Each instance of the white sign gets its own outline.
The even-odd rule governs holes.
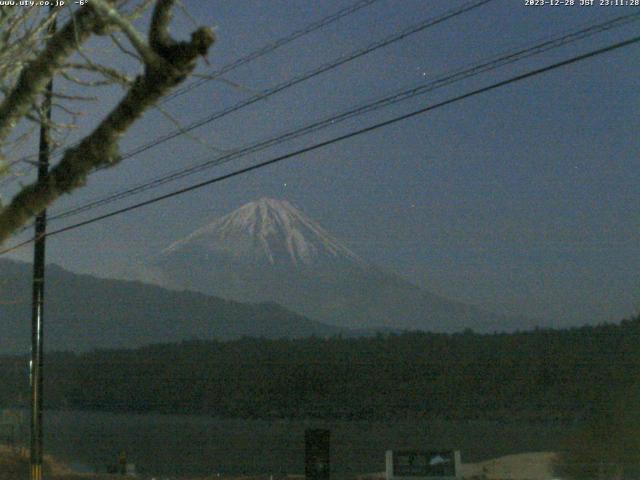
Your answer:
[[[386,456],[386,476],[387,480],[448,480],[458,478],[460,474],[461,455],[459,451],[448,450],[436,451],[412,450],[399,450],[397,451],[387,451]]]

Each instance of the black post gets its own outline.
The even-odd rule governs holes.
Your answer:
[[[306,480],[330,480],[330,431],[325,429],[309,429],[305,431],[305,476]]]
[[[44,295],[45,259],[46,209],[37,215],[35,222],[35,239],[34,250],[32,302],[32,333],[30,375],[31,397],[30,446],[30,480],[42,480],[43,438],[42,412],[43,408],[43,317]],[[53,83],[51,79],[46,88],[42,105],[44,118],[40,128],[38,171],[38,181],[43,181],[48,174],[49,166],[50,142],[50,128],[49,123],[51,119]],[[55,19],[49,30],[50,34],[55,31]]]

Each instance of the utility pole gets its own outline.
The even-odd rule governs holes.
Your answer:
[[[43,324],[45,257],[46,209],[37,215],[35,222],[35,239],[34,250],[32,300],[32,332],[30,374],[31,401],[30,438],[30,480],[42,480],[43,446],[43,430],[42,421],[43,399]],[[50,125],[52,106],[53,80],[50,80],[45,89],[43,102],[41,106],[43,118],[40,130],[38,165],[38,182],[43,182],[48,174],[50,149]],[[56,28],[55,18],[48,30],[49,34],[55,33]],[[55,7],[50,6],[50,13]]]

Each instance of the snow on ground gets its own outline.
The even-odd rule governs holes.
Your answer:
[[[554,479],[552,466],[557,454],[550,452],[530,452],[505,456],[476,463],[463,463],[461,469],[461,478],[469,480],[473,479],[492,480],[550,480]],[[360,475],[357,480],[380,480],[385,478],[385,472]]]

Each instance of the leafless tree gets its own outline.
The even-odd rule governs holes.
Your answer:
[[[118,150],[119,141],[125,132],[174,87],[193,74],[198,58],[206,56],[215,38],[211,28],[201,27],[192,32],[189,41],[177,41],[168,32],[175,0],[141,0],[137,2],[122,0],[91,0],[83,6],[71,9],[57,8],[51,13],[43,8],[27,7],[0,7],[0,89],[3,95],[0,108],[0,177],[11,174],[12,161],[7,152],[28,134],[28,124],[38,126],[48,120],[41,107],[42,95],[51,79],[56,76],[75,86],[73,95],[55,94],[54,103],[73,119],[67,123],[50,123],[51,129],[57,132],[73,127],[76,113],[68,106],[70,102],[88,99],[86,90],[116,83],[124,87],[125,93],[115,107],[99,121],[97,126],[77,142],[63,149],[61,157],[44,180],[24,186],[8,203],[0,208],[0,244],[58,198],[84,184],[88,176],[97,169],[115,165],[120,161]],[[135,61],[141,72],[136,76],[128,75],[117,61],[101,61],[84,46],[93,35],[109,38],[119,55]],[[137,25],[137,19],[151,9],[148,31],[146,36]],[[49,27],[56,17],[59,27],[54,31]]]

